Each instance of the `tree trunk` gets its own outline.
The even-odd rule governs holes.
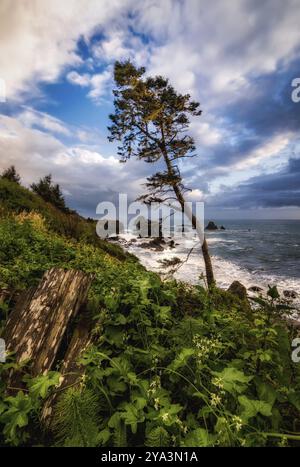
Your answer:
[[[206,276],[208,287],[211,288],[215,285],[215,281],[211,259],[208,248],[207,242],[205,237],[204,232],[199,233],[197,226],[197,220],[195,216],[191,212],[190,219],[193,228],[197,230],[199,238],[201,242],[201,247],[204,261],[205,265]],[[184,210],[185,204],[185,200],[179,185],[174,183],[173,189],[177,199],[183,211]],[[166,151],[164,149],[163,153],[164,159],[166,163],[167,167],[168,173],[171,177],[175,177],[173,167],[171,162]]]
[[[71,319],[75,317],[80,307],[85,303],[88,291],[92,281],[92,275],[86,274],[81,271],[57,269],[53,268],[45,273],[37,288],[29,290],[23,299],[19,301],[9,317],[4,333],[4,338],[8,352],[14,352],[17,364],[28,360],[31,373],[34,377],[51,369],[67,327]]]

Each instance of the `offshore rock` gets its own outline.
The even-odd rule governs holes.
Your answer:
[[[212,221],[210,221],[206,227],[206,230],[218,230],[218,226]]]

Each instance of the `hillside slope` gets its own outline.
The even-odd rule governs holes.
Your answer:
[[[69,389],[61,395],[56,411],[55,430],[45,434],[39,420],[45,397],[54,390],[59,377],[60,361],[55,362],[54,373],[33,378],[23,367],[26,389],[13,388],[14,396],[7,397],[3,380],[13,361],[13,354],[6,363],[0,364],[0,444],[11,445],[112,446],[235,446],[300,445],[300,365],[291,360],[291,343],[296,334],[280,317],[283,310],[275,289],[271,290],[267,299],[261,299],[253,311],[247,303],[226,292],[215,289],[209,293],[200,286],[191,287],[174,281],[164,282],[155,274],[145,270],[135,258],[95,236],[94,225],[74,213],[64,215],[24,188],[0,179],[1,208],[0,213],[0,320],[3,327],[19,293],[38,282],[45,271],[54,266],[94,273],[94,278],[88,299],[88,312],[94,324],[93,343],[80,360],[86,371],[79,388]]]
[[[39,196],[28,189],[22,186],[8,180],[0,178],[0,202],[1,216],[12,213],[19,214],[23,212],[35,212],[40,214],[44,219],[49,230],[73,240],[82,241],[89,244],[94,245],[113,256],[123,260],[130,257],[133,261],[135,257],[130,255],[117,245],[113,245],[106,241],[99,238],[96,234],[96,222],[92,220],[88,220],[82,217],[75,211],[71,211],[68,213],[61,211],[51,204],[45,201]]]

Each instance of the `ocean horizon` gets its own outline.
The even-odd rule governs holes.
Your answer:
[[[282,294],[286,291],[294,292],[300,297],[300,220],[223,219],[213,219],[218,226],[224,225],[225,230],[206,231],[206,235],[218,286],[225,289],[235,280],[240,281],[248,289],[256,287],[267,290],[268,286],[276,285]],[[159,273],[162,269],[161,261],[165,259],[179,258],[183,263],[173,277],[192,284],[201,283],[200,275],[205,272],[198,238],[194,236],[184,237],[180,239],[176,239],[174,248],[167,246],[161,251],[140,247],[140,242],[145,243],[145,238],[131,244],[132,234],[123,235],[124,240],[129,240],[127,249],[138,257],[142,263],[149,269]]]

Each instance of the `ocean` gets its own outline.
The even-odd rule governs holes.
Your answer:
[[[226,230],[207,234],[208,240],[210,242],[212,254],[216,256],[232,262],[238,265],[255,278],[262,275],[273,281],[285,279],[292,282],[300,279],[300,221],[256,220],[241,220],[237,221],[222,221],[222,225],[226,225]]]
[[[286,290],[295,292],[300,296],[300,220],[217,220],[217,225],[224,225],[227,230],[207,231],[206,234],[218,287],[227,288],[234,280],[238,280],[248,288],[255,286],[267,291],[268,285],[277,285],[281,293]],[[175,248],[171,248],[167,245],[163,251],[156,251],[138,246],[144,239],[130,244],[132,237],[129,233],[126,237],[128,245],[128,250],[135,254],[148,269],[161,272],[162,268],[160,261],[164,259],[171,259],[175,257],[185,261],[189,252],[191,252],[188,261],[183,264],[175,274],[175,278],[194,284],[199,282],[199,277],[204,271],[204,266],[198,241],[196,237],[177,240]]]

